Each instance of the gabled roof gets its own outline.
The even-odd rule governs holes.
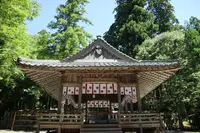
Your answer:
[[[106,61],[108,59],[118,60],[122,61],[131,62],[138,62],[137,60],[132,58],[118,50],[112,46],[103,39],[99,37],[90,44],[86,47],[81,50],[77,53],[65,59],[64,60],[64,61],[71,62],[76,60],[80,60],[80,59],[85,61],[94,59],[96,60],[101,59],[98,61],[102,62]],[[96,57],[98,56],[97,54],[95,58],[95,53],[99,54],[97,53],[99,49],[99,52],[103,52],[102,53],[98,53],[104,57]],[[100,51],[101,50],[103,51]]]
[[[162,67],[169,66],[173,67],[177,67],[178,64],[179,66],[179,61],[177,60],[154,61],[140,61],[132,58],[121,52],[109,44],[104,40],[101,38],[97,38],[97,39],[86,47],[81,50],[77,53],[63,60],[46,60],[28,59],[20,58],[18,59],[18,63],[22,65],[35,67],[39,67],[43,66],[43,67],[64,68],[70,68],[89,67],[139,67],[137,66],[146,67]]]

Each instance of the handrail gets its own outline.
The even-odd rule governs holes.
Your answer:
[[[157,123],[159,124],[161,119],[163,119],[163,114],[161,113],[162,114],[156,113],[144,113],[146,114],[142,113],[144,114],[120,114],[119,116],[119,120],[121,124],[129,123],[130,124],[148,124]]]
[[[53,123],[66,124],[82,124],[83,122],[83,118],[82,114],[38,114],[37,117],[38,123],[41,124],[49,124]],[[60,120],[61,118],[61,122]]]

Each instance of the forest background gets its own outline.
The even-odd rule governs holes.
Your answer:
[[[198,122],[200,119],[200,45],[200,21],[196,16],[191,16],[184,24],[180,23],[175,15],[173,6],[170,0],[115,0],[117,6],[113,8],[114,14],[114,20],[106,31],[104,31],[103,38],[116,48],[130,56],[137,59],[150,60],[179,59],[181,64],[181,69],[169,80],[161,85],[155,90],[142,99],[142,106],[143,110],[162,112],[165,112],[165,121],[168,128],[177,128],[184,129],[184,123],[188,123],[193,129],[199,129],[200,125]],[[95,37],[84,28],[92,26],[92,22],[86,18],[85,14],[90,12],[85,11],[89,0],[67,0],[62,4],[58,6],[54,18],[48,23],[44,29],[34,34],[30,34],[27,30],[28,23],[40,15],[42,7],[36,0],[1,0],[0,7],[0,115],[3,116],[4,112],[9,110],[28,109],[48,109],[52,107],[56,107],[57,103],[37,85],[27,78],[16,66],[15,62],[19,56],[38,59],[62,59],[75,53],[79,50],[88,45]],[[102,19],[99,22],[104,23]]]

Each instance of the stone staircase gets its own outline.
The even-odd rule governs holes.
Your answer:
[[[119,127],[83,127],[80,129],[80,133],[123,133],[121,128]]]

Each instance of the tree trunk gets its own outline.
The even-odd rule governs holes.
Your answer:
[[[184,129],[183,122],[180,109],[182,109],[180,107],[180,103],[178,106],[178,114],[179,126],[180,130],[183,130]]]

